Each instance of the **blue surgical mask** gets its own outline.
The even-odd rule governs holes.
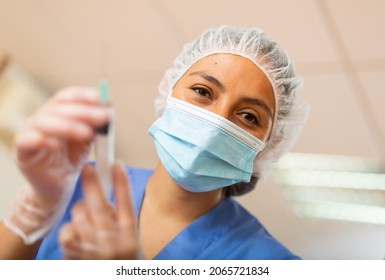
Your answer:
[[[153,137],[158,155],[164,167],[177,184],[187,190],[194,192],[204,192],[231,185],[240,182],[250,182],[253,169],[253,163],[256,156],[264,147],[263,142],[228,120],[218,115],[194,105],[175,98],[170,97],[166,108],[162,116],[156,120],[149,130],[149,134]]]

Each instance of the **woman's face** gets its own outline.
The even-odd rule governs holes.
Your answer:
[[[266,76],[254,63],[243,57],[231,54],[215,54],[204,58],[195,63],[180,79],[173,89],[172,96],[210,111],[224,117],[263,141],[268,139],[272,127],[275,104],[275,100],[272,87]]]

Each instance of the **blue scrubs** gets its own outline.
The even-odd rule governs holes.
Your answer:
[[[299,259],[270,235],[257,219],[248,212],[239,204],[231,198],[226,198],[207,213],[198,218],[185,228],[168,244],[158,254],[154,259],[161,260],[167,259],[184,260],[203,259],[207,260],[238,259]],[[78,180],[74,194],[63,218],[50,234],[44,239],[35,259],[63,259],[58,242],[58,233],[62,225],[70,220],[70,210],[75,203],[80,200],[83,196],[80,184],[80,180]],[[133,201],[136,217],[138,217],[140,207],[142,202],[147,181],[153,171],[144,169],[140,169],[126,168],[130,181]],[[112,196],[111,201],[115,200]]]

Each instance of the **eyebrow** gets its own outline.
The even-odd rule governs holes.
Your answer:
[[[213,76],[212,76],[200,71],[196,71],[198,72],[194,72],[190,73],[190,76],[199,76],[203,78],[212,83],[222,91],[225,91],[226,89],[223,83],[222,83],[217,79]]]

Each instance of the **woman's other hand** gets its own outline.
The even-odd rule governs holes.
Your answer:
[[[106,200],[97,178],[94,168],[90,165],[86,165],[81,172],[84,196],[84,200],[75,204],[71,212],[71,221],[63,226],[59,234],[59,240],[63,253],[64,259],[137,259],[139,254],[139,245],[135,218],[132,205],[128,180],[123,167],[119,164],[114,164],[112,169],[113,177],[114,192],[116,203],[115,207]]]

